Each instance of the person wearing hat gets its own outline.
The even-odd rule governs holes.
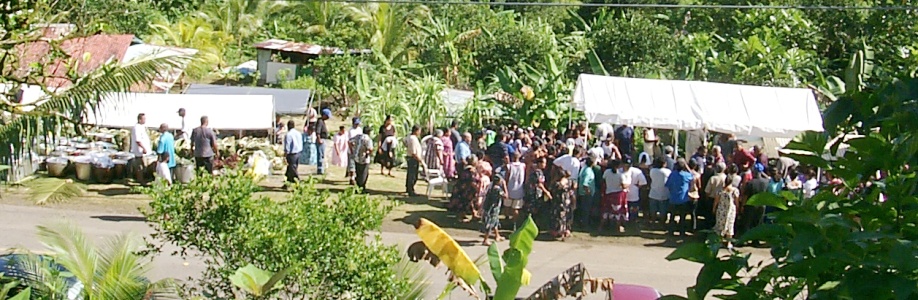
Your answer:
[[[178,115],[181,119],[180,125],[181,125],[180,129],[176,133],[176,140],[180,140],[185,139],[185,140],[190,139],[192,129],[188,128],[185,120],[186,112],[185,108],[179,108],[177,112]]]
[[[316,120],[315,124],[314,131],[317,137],[316,139],[317,157],[317,175],[324,175],[325,171],[325,165],[324,161],[325,147],[324,140],[329,138],[329,133],[325,121],[329,119],[332,113],[330,109],[326,108],[321,110],[321,117]]]

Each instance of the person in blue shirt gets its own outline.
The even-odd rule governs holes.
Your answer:
[[[462,134],[461,139],[456,146],[456,150],[455,151],[457,166],[456,170],[461,170],[465,167],[463,165],[466,160],[472,153],[470,144],[472,140],[472,136],[468,131]]]
[[[286,172],[287,182],[293,183],[299,180],[298,173],[299,156],[303,149],[303,143],[302,145],[303,138],[301,133],[295,129],[295,124],[293,120],[288,120],[287,125],[288,131],[284,139],[284,145],[285,157],[287,164]]]
[[[157,145],[156,153],[161,155],[164,154],[168,154],[168,166],[170,170],[170,174],[174,174],[174,170],[176,166],[175,143],[174,137],[172,133],[168,131],[168,125],[164,123],[159,126],[159,131],[161,134],[158,140]]]
[[[689,186],[693,180],[693,176],[689,169],[685,160],[680,158],[676,163],[675,168],[668,178],[665,184],[670,193],[669,202],[669,209],[670,214],[668,234],[673,235],[677,226],[681,236],[685,236],[686,227],[691,225],[686,219],[691,212],[691,206],[690,199],[688,195],[689,191]],[[679,220],[677,225],[676,221],[677,216]]]

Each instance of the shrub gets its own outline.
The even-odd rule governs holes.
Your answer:
[[[254,181],[236,170],[222,176],[200,176],[188,184],[169,187],[156,186],[143,191],[154,199],[146,216],[156,232],[152,238],[179,246],[183,256],[196,252],[201,253],[207,268],[195,287],[189,290],[194,294],[216,297],[232,295],[233,288],[229,278],[236,270],[250,264],[270,272],[277,272],[289,267],[291,271],[284,281],[284,288],[276,292],[283,296],[298,299],[308,298],[325,299],[348,297],[352,299],[394,299],[409,288],[407,281],[396,275],[393,267],[400,261],[396,247],[383,245],[378,238],[368,238],[368,233],[380,229],[383,217],[392,209],[377,199],[359,195],[350,189],[333,196],[327,191],[317,191],[310,182],[298,184],[285,201],[274,201],[264,196],[256,195],[259,188]]]

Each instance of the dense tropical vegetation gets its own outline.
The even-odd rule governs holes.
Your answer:
[[[807,202],[790,197],[753,200],[784,209],[774,215],[775,221],[739,239],[766,241],[772,248],[773,261],[758,265],[743,253],[719,254],[719,241],[686,245],[671,256],[705,264],[688,298],[702,299],[714,290],[732,291],[728,298],[914,299],[918,267],[916,177],[916,76],[918,72],[918,9],[869,9],[884,6],[917,6],[916,0],[748,0],[751,5],[840,5],[864,9],[780,9],[533,7],[510,5],[413,4],[237,0],[41,0],[13,1],[0,7],[3,97],[0,101],[0,139],[13,145],[0,149],[3,159],[19,156],[36,139],[76,129],[84,107],[95,107],[100,93],[125,91],[176,62],[169,59],[143,59],[124,64],[109,63],[87,74],[66,73],[70,88],[52,92],[44,83],[53,77],[42,63],[22,67],[17,48],[40,40],[33,25],[66,21],[77,25],[76,36],[100,32],[133,34],[150,43],[200,49],[184,76],[183,83],[237,78],[224,69],[255,58],[254,43],[271,37],[334,47],[372,49],[373,55],[324,57],[312,62],[318,73],[279,84],[282,88],[315,88],[327,103],[336,103],[377,126],[386,114],[396,115],[400,132],[411,124],[433,125],[445,121],[446,108],[437,94],[445,87],[474,90],[477,96],[460,116],[466,124],[483,125],[489,118],[513,120],[534,126],[556,126],[571,117],[566,103],[578,73],[815,88],[823,95],[828,135],[804,135],[790,147],[816,154],[797,156],[801,161],[828,169],[846,182],[840,193],[824,192]],[[207,272],[197,284],[203,294],[229,297],[242,289],[255,296],[401,298],[417,294],[408,278],[399,275],[397,250],[363,235],[376,229],[389,208],[369,198],[348,192],[330,197],[307,185],[299,186],[285,203],[254,197],[255,183],[243,175],[232,175],[201,179],[177,188],[147,190],[156,201],[148,215],[162,239],[209,257]],[[112,249],[94,250],[76,231],[42,230],[58,260],[89,286],[83,292],[86,299],[130,299],[155,287],[140,279],[144,266],[134,254],[135,243],[127,239],[114,240]],[[865,136],[848,141],[854,150],[838,161],[825,161],[820,155],[833,136],[850,132]],[[27,85],[41,86],[53,96],[35,104],[16,103],[18,89]],[[60,289],[23,282],[30,292],[60,298]],[[49,55],[74,66],[81,61],[55,48]],[[667,0],[669,4],[714,5],[721,1]],[[505,275],[519,264],[506,258],[496,264]],[[286,274],[284,287],[274,288],[271,274]],[[662,3],[658,1],[594,0],[603,3]],[[127,282],[113,288],[110,281]],[[885,180],[873,177],[880,170]]]
[[[567,98],[578,73],[605,73],[622,76],[699,80],[789,87],[824,86],[830,76],[842,77],[853,53],[871,46],[877,76],[886,77],[918,71],[918,23],[915,10],[862,9],[874,7],[917,5],[914,1],[862,0],[853,1],[777,0],[751,0],[739,4],[804,6],[829,5],[856,7],[861,9],[786,9],[648,8],[492,5],[359,3],[296,1],[218,0],[123,1],[117,0],[62,0],[44,8],[50,11],[62,11],[85,32],[132,33],[151,43],[196,48],[202,51],[186,76],[186,81],[208,81],[226,77],[222,69],[254,58],[253,44],[271,37],[332,47],[371,49],[375,54],[352,59],[326,58],[314,63],[322,69],[311,82],[325,99],[342,104],[361,99],[349,114],[381,114],[401,112],[400,105],[429,107],[425,112],[404,117],[403,123],[428,124],[430,114],[440,117],[446,112],[421,103],[425,98],[414,93],[430,91],[432,80],[445,87],[473,90],[484,96],[497,92],[518,93],[517,84],[508,84],[500,73],[528,74],[518,80],[526,86],[553,85],[547,93],[536,92],[537,104],[524,105],[520,113],[539,120],[564,118],[567,110],[563,100]],[[719,1],[671,0],[663,4],[719,5]],[[585,2],[634,4],[642,1],[592,1]],[[357,79],[357,69],[366,70],[365,80]],[[109,11],[125,11],[112,19]]]

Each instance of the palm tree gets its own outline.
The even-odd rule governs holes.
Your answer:
[[[284,1],[233,0],[214,0],[206,3],[196,15],[206,20],[210,23],[214,30],[221,31],[235,38],[237,43],[237,50],[241,50],[244,44],[251,41],[254,38],[264,29],[266,20],[271,16],[281,12],[289,5]]]
[[[333,2],[319,1],[298,1],[290,6],[290,10],[304,21],[305,33],[312,34],[324,34],[328,33],[330,29],[334,27],[346,18],[342,4]]]
[[[412,23],[419,19],[426,18],[430,13],[429,8],[423,5],[394,4],[384,3],[364,3],[350,5],[346,7],[347,14],[355,21],[367,25],[367,35],[370,39],[371,49],[393,67],[397,67],[410,61],[408,44],[414,33]]]
[[[150,24],[151,34],[146,38],[149,43],[161,45],[197,49],[198,51],[194,58],[185,71],[185,75],[194,79],[199,79],[224,66],[224,47],[232,41],[232,37],[225,32],[214,30],[213,26],[205,19],[196,15],[187,15],[180,18],[171,24],[164,18]]]
[[[96,247],[79,228],[69,224],[60,224],[50,227],[38,226],[38,235],[40,239],[52,253],[52,260],[33,258],[25,261],[23,265],[30,276],[21,283],[31,288],[33,293],[45,299],[71,299],[73,293],[77,293],[85,300],[128,299],[163,299],[175,296],[175,283],[168,279],[151,283],[146,277],[151,263],[135,253],[142,249],[143,240],[133,235],[121,235],[108,239],[103,247]],[[75,279],[79,282],[74,285],[63,284],[70,278]],[[54,267],[51,262],[61,265],[66,271],[62,272]]]

